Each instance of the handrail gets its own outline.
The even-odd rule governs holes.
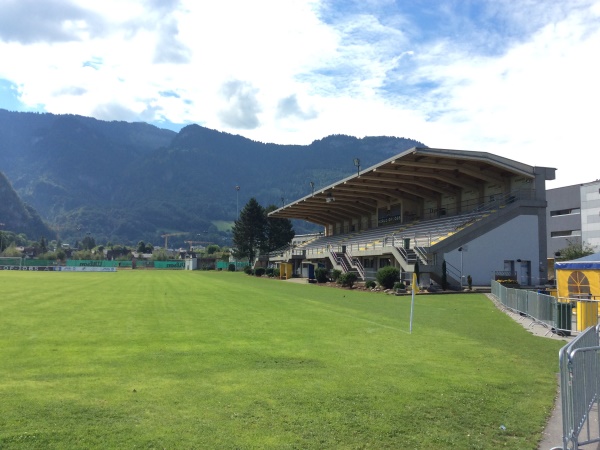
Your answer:
[[[337,253],[332,250],[330,250],[330,253],[336,262],[343,268],[344,272],[345,273],[347,273],[349,271],[344,259],[343,259],[337,255]]]
[[[357,257],[355,259],[347,248],[346,254],[351,264],[354,268],[356,268],[359,273],[359,274],[364,281],[365,278],[365,274],[364,267]]]
[[[462,279],[461,281],[462,274],[459,268],[458,268],[450,263],[451,262],[446,261],[446,272],[450,274],[453,278],[460,280],[462,286]]]
[[[419,246],[415,246],[413,249],[415,253],[422,263],[424,263],[428,265],[432,264],[431,257],[432,255],[423,247]]]

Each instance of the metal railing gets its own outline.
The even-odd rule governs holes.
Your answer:
[[[433,263],[433,255],[429,252],[429,248],[419,247],[421,246],[414,246],[414,251],[421,263],[428,265],[432,265]]]
[[[460,280],[458,281],[461,282],[461,286],[462,284],[461,280],[462,274],[460,268],[457,267],[450,263],[450,262],[446,261],[446,271],[448,275],[449,275],[456,280]]]
[[[501,285],[501,283],[491,280],[491,294],[495,296],[505,307],[532,320],[532,325],[536,323],[540,324],[548,328],[548,333],[553,332],[560,334],[570,334],[572,329],[571,304],[566,302],[559,302],[555,297],[534,291],[529,290],[509,288]]]
[[[409,241],[410,248],[420,247],[426,249],[432,246],[435,242],[439,242],[440,238],[439,230],[434,229],[426,231],[411,231],[410,225],[407,230],[394,232],[387,234],[382,229],[382,235],[372,235],[364,236],[364,240],[360,238],[356,239],[344,235],[351,231],[345,230],[339,234],[339,240],[318,245],[302,245],[298,247],[305,250],[305,257],[322,257],[330,249],[341,253],[343,247],[354,252],[362,252],[371,250],[380,250],[392,246],[399,248],[404,247],[405,241]],[[534,197],[533,191],[522,190],[496,195],[493,201],[488,201],[483,204],[472,205],[474,209],[462,207],[461,211],[471,210],[470,214],[476,214],[470,218],[465,217],[465,222],[458,223],[453,232],[457,232],[469,223],[479,220],[487,214],[497,212],[501,208],[518,200],[530,199]],[[444,215],[446,219],[464,215],[463,213],[455,214]],[[423,218],[428,221],[433,218]],[[441,223],[440,228],[445,228]]]
[[[342,267],[344,273],[347,273],[348,271],[349,270],[345,260],[345,257],[340,257],[335,251],[331,250],[330,249],[330,253],[332,257],[338,265]]]
[[[600,391],[600,354],[599,325],[588,328],[560,350],[559,357],[562,410],[563,428],[563,450],[571,449],[577,450],[580,446],[600,441],[600,415],[598,406]]]
[[[352,266],[352,267],[356,269],[359,275],[362,279],[363,280],[365,280],[365,270],[363,265],[358,258],[353,257],[349,250],[346,250],[346,255]]]

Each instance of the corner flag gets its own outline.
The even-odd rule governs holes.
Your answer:
[[[418,284],[417,275],[414,271],[412,277],[412,292],[415,293],[419,293],[419,289]]]

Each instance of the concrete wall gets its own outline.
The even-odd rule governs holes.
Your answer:
[[[524,276],[528,261],[529,262],[531,285],[540,285],[539,235],[538,230],[539,221],[536,215],[521,215],[462,246],[464,251],[460,252],[456,249],[443,255],[447,262],[460,269],[462,256],[462,264],[465,287],[467,275],[471,275],[474,285],[489,285],[496,272],[505,270],[505,261],[514,261],[517,275]],[[520,258],[521,262],[517,262]]]

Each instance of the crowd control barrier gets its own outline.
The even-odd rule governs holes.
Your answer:
[[[531,290],[509,288],[496,281],[491,281],[491,293],[504,306],[510,310],[525,316],[531,319],[533,323],[538,323],[548,328],[548,333],[552,332],[562,335],[570,335],[574,329],[573,324],[573,307],[571,302],[561,302],[555,297],[542,292]]]
[[[600,383],[600,354],[599,325],[588,328],[560,350],[559,357],[563,428],[563,450],[576,450],[583,445],[600,442],[600,415],[599,411]]]

